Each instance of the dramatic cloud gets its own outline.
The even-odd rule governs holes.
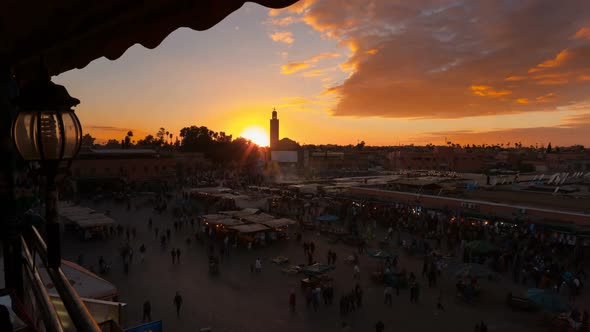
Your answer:
[[[323,53],[314,56],[310,58],[303,61],[295,62],[291,62],[281,67],[281,74],[291,74],[296,72],[313,66],[313,64],[318,62],[323,59],[336,58],[340,57],[340,54],[334,53]],[[323,69],[325,70],[318,69],[316,70],[310,71],[303,74],[303,76],[308,77],[321,76],[325,72],[330,70]]]
[[[270,37],[273,41],[280,42],[288,44],[292,44],[294,42],[294,38],[292,36],[292,32],[288,31],[282,31],[280,32],[276,32],[270,35]]]
[[[297,19],[292,16],[287,16],[285,17],[276,19],[272,19],[270,22],[271,24],[283,27],[286,26],[290,25],[298,21],[297,20]]]
[[[284,74],[291,74],[309,67],[309,64],[308,64],[304,62],[290,62],[287,64],[282,66],[281,69],[281,73]]]
[[[314,56],[304,62],[317,62],[324,59],[333,58],[337,58],[341,56],[340,54],[336,53],[324,53]]]
[[[551,111],[590,99],[590,75],[590,1],[584,0],[557,1],[549,0],[498,1],[494,0],[471,1],[441,0],[348,0],[308,0],[298,2],[297,6],[271,12],[274,18],[293,17],[306,23],[325,37],[334,39],[351,51],[352,55],[340,67],[352,73],[347,79],[326,92],[340,97],[332,112],[336,116],[366,116],[420,118],[453,118],[537,111]]]
[[[554,127],[544,127],[518,128],[486,131],[482,132],[472,131],[454,131],[432,132],[423,137],[416,138],[416,140],[420,140],[425,142],[434,141],[442,137],[447,137],[447,139],[460,144],[497,144],[507,142],[521,142],[525,146],[553,142],[554,144],[569,145],[581,144],[586,146],[590,145],[590,137],[587,132],[590,132],[590,113],[584,113],[578,115],[566,117],[562,123]]]
[[[590,28],[586,27],[584,28],[582,28],[576,32],[576,34],[572,37],[575,39],[581,39],[590,40]]]

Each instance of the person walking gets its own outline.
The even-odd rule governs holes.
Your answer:
[[[176,262],[176,252],[175,248],[172,248],[171,250],[172,264],[175,264]]]
[[[320,301],[321,295],[321,289],[318,285],[312,292],[312,300],[314,311],[317,311]]]
[[[145,258],[145,256],[146,248],[144,244],[142,244],[139,249],[140,254],[140,258],[141,262],[144,262]]]
[[[176,251],[176,260],[177,264],[180,264],[180,260],[181,252],[179,248],[177,248]]]
[[[262,266],[260,258],[257,258],[255,262],[255,269],[256,273],[260,273],[261,271]]]
[[[360,269],[358,265],[359,264],[355,264],[354,268],[353,269],[353,279],[356,280],[360,280]]]
[[[385,289],[384,294],[384,303],[387,305],[391,306],[392,304],[392,295],[393,291],[391,286],[388,285]]]
[[[290,293],[289,300],[289,305],[291,312],[295,312],[296,306],[296,296],[294,288],[293,290],[292,288]]]
[[[152,228],[153,222],[151,216],[148,221],[148,230],[151,230]]]
[[[378,332],[383,332],[385,327],[383,322],[382,321],[378,321],[375,326],[375,331]]]
[[[145,322],[150,322],[152,321],[151,314],[151,303],[147,300],[146,300],[143,305],[143,317],[142,321]]]
[[[354,293],[357,308],[361,308],[362,306],[363,291],[362,290],[359,284],[357,282]]]
[[[174,297],[173,302],[176,308],[177,316],[179,319],[180,315],[180,310],[183,303],[183,301],[182,297],[177,290],[175,297],[174,295]]]

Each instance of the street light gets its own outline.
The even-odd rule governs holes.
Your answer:
[[[59,268],[61,261],[60,238],[58,214],[57,212],[58,194],[55,181],[59,166],[62,161],[71,161],[77,154],[81,146],[82,130],[79,120],[71,108],[79,104],[79,100],[70,96],[65,87],[53,83],[47,78],[33,82],[21,89],[15,103],[19,111],[12,125],[12,136],[17,150],[24,160],[38,162],[41,167],[41,172],[46,178],[46,232],[48,267]]]

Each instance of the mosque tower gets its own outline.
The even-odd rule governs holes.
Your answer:
[[[277,117],[277,113],[275,108],[273,108],[272,117],[270,120],[270,146],[271,150],[276,148],[279,141],[279,121]]]

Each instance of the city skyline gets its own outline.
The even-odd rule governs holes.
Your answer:
[[[299,2],[283,10],[269,10],[254,4],[247,4],[210,30],[202,32],[181,29],[173,33],[154,51],[136,45],[115,62],[100,58],[81,70],[70,71],[56,77],[55,81],[66,86],[72,95],[81,99],[77,112],[86,131],[103,141],[109,138],[121,139],[128,130],[133,130],[137,140],[163,127],[176,134],[183,126],[202,125],[237,136],[254,125],[268,130],[269,113],[275,106],[282,116],[281,137],[288,137],[303,144],[355,144],[361,139],[369,145],[428,144],[444,145],[446,140],[464,144],[490,144],[521,141],[525,146],[551,142],[555,145],[590,144],[590,109],[587,97],[590,85],[590,21],[581,8],[589,6],[580,0],[561,5],[546,1],[530,3],[473,4],[418,1],[410,5],[379,1],[353,1],[340,7],[329,0]],[[491,19],[482,14],[491,10],[500,13]]]

